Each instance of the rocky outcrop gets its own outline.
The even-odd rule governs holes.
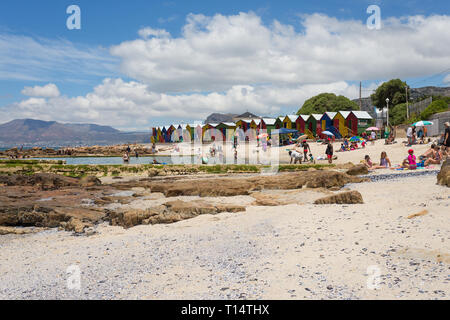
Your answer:
[[[187,202],[177,200],[168,202],[162,205],[143,210],[136,209],[126,210],[110,211],[108,215],[111,225],[116,225],[128,228],[138,225],[159,224],[167,224],[193,218],[200,215],[207,214],[216,214],[222,212],[236,212],[245,211],[245,207],[234,205],[214,205],[200,200]]]
[[[86,222],[84,222],[77,218],[72,217],[68,222],[64,222],[60,223],[60,227],[61,227],[67,231],[72,231],[78,234],[80,234],[84,232],[86,228],[92,227],[92,223]]]
[[[352,167],[346,172],[348,175],[355,176],[363,175],[368,174],[368,168],[363,164],[359,164]]]
[[[283,203],[273,195],[267,195],[260,193],[256,192],[251,194],[251,196],[256,199],[255,200],[252,204],[252,205],[257,206],[276,206],[283,205]]]
[[[357,191],[348,191],[341,193],[337,194],[328,196],[318,199],[313,203],[315,204],[360,204],[364,203],[363,200],[362,195]]]
[[[137,181],[135,186],[145,186],[153,192],[162,192],[166,197],[181,196],[199,196],[203,197],[248,195],[253,191],[268,190],[285,190],[300,189],[304,187],[311,188],[342,188],[345,184],[366,181],[358,177],[354,177],[341,172],[333,171],[318,171],[312,171],[289,173],[271,176],[261,176],[246,178],[226,178],[187,180],[149,182]]]
[[[447,159],[442,165],[441,169],[438,175],[437,176],[437,184],[445,186],[450,187],[450,159]]]
[[[100,180],[96,177],[92,176],[85,176],[87,177],[82,177],[79,182],[79,185],[83,187],[88,187],[99,186],[102,184]]]
[[[39,174],[27,175],[20,175],[16,174],[12,175],[0,175],[0,185],[9,186],[29,186],[38,187],[44,190],[53,190],[62,188],[63,187],[76,186],[80,185],[78,179],[55,174],[47,173],[37,173]]]

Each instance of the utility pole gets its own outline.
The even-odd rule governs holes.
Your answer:
[[[360,110],[362,110],[362,82],[360,81],[359,97],[359,100]]]
[[[408,120],[409,118],[409,113],[408,98],[408,87],[407,85],[405,89],[406,93],[406,114]]]

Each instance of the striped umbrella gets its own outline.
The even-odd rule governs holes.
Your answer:
[[[366,140],[359,136],[354,136],[350,138],[349,141],[354,142],[358,142]]]
[[[413,126],[420,127],[431,125],[433,125],[433,122],[429,121],[419,121],[415,123],[414,122]]]

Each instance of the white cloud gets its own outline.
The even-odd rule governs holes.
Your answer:
[[[359,87],[342,82],[317,85],[307,85],[287,87],[259,86],[252,86],[248,85],[234,86],[222,93],[214,92],[206,94],[181,94],[171,95],[151,91],[148,85],[134,81],[126,82],[121,79],[105,79],[102,84],[95,87],[93,91],[84,96],[73,97],[59,96],[47,98],[37,98],[33,97],[0,109],[0,118],[6,121],[18,118],[32,118],[46,120],[54,120],[65,122],[99,123],[120,128],[135,128],[148,129],[149,126],[180,122],[187,120],[203,120],[212,112],[228,112],[241,113],[248,110],[259,115],[276,116],[297,111],[305,100],[321,92],[333,92],[353,98],[358,97]]]
[[[259,16],[253,13],[241,13],[233,16],[216,15],[211,17],[192,14],[188,16],[181,37],[169,38],[161,30],[148,32],[155,37],[124,42],[111,48],[111,54],[122,59],[120,68],[126,75],[150,85],[152,90],[160,92],[211,91],[223,91],[235,85],[273,84],[279,86],[295,86],[303,84],[327,83],[344,80],[371,80],[393,78],[417,77],[442,71],[450,63],[450,43],[447,38],[450,27],[450,17],[436,15],[427,17],[419,16],[384,19],[382,30],[369,30],[363,21],[341,20],[319,14],[301,16],[301,31],[296,30],[293,26],[274,21],[270,26],[264,25]]]
[[[53,40],[42,38],[34,38],[26,36],[13,35],[8,33],[0,33],[0,80],[24,80],[45,81],[47,82],[59,80],[75,81],[83,80],[93,77],[106,77],[116,75],[117,58],[111,57],[107,49],[76,44],[63,39]]]
[[[170,37],[170,33],[163,29],[155,29],[147,27],[145,28],[143,28],[138,31],[139,36],[146,39],[152,36],[157,37]]]
[[[58,97],[60,94],[58,87],[54,84],[50,83],[44,86],[25,87],[21,92],[24,95],[32,97]]]

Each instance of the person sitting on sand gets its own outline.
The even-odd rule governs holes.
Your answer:
[[[371,160],[369,155],[366,155],[364,160],[364,164],[368,169],[372,169],[373,168],[373,164]]]
[[[384,151],[383,151],[380,156],[380,168],[389,168],[391,167],[391,163],[389,158],[387,157],[387,153]]]
[[[365,148],[366,144],[366,140],[362,140],[361,145],[363,149]]]
[[[431,164],[440,164],[442,159],[442,154],[440,149],[439,146],[434,146],[434,149],[433,156],[428,158],[424,163],[424,165],[425,167]]]
[[[290,150],[289,152],[290,160],[290,164],[292,164],[293,160],[295,165],[297,162],[298,161],[300,165],[302,162],[302,156],[298,151],[294,150]]]
[[[429,149],[423,154],[419,156],[420,161],[421,160],[425,159],[432,158],[434,155],[436,144],[433,143],[430,148],[431,149]]]
[[[417,169],[416,156],[414,155],[414,151],[413,149],[409,149],[408,152],[408,157],[403,161],[402,166],[403,168],[407,168],[411,170]]]
[[[152,164],[161,164],[155,159],[154,158]]]

